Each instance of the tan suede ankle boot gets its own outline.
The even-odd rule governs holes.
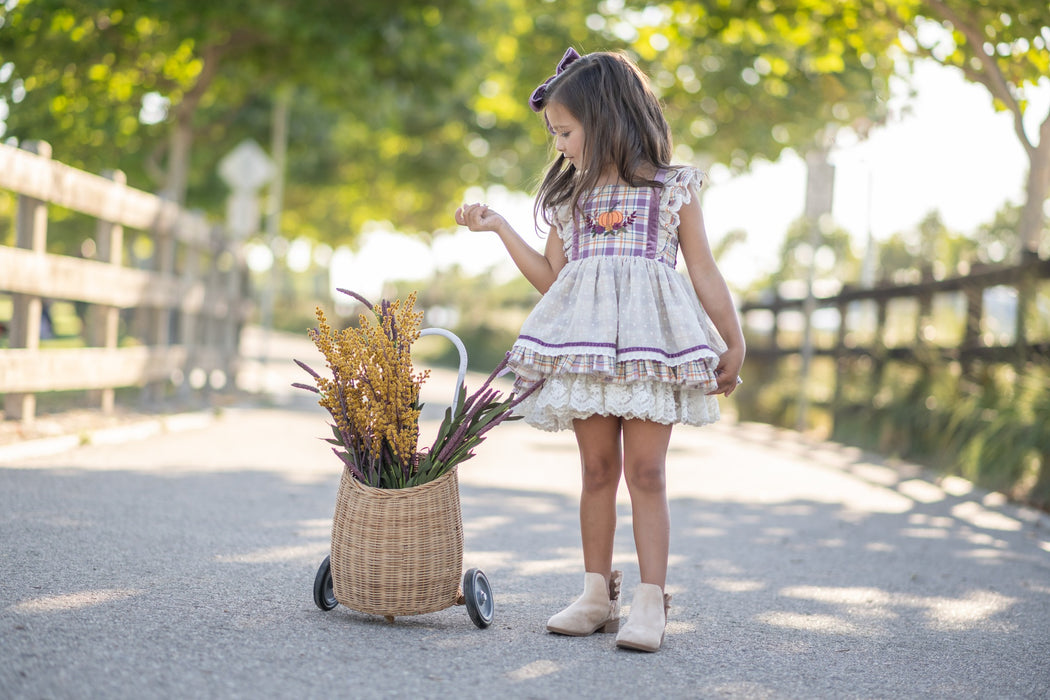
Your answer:
[[[616,643],[618,647],[649,652],[658,652],[663,640],[666,621],[666,614],[672,596],[664,594],[660,586],[642,583],[635,591],[628,620],[617,636]]]
[[[616,632],[619,628],[619,596],[622,572],[614,570],[608,582],[602,574],[592,573],[585,573],[584,593],[567,608],[551,617],[546,625],[550,632],[572,636],[587,636],[596,632]]]

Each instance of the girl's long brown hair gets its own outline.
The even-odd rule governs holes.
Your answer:
[[[584,167],[582,173],[560,154],[548,169],[540,185],[533,213],[550,226],[552,210],[566,203],[571,203],[573,219],[577,217],[582,197],[593,189],[608,166],[614,165],[621,179],[633,186],[663,187],[649,176],[655,170],[671,167],[672,143],[670,130],[658,99],[653,92],[645,75],[628,57],[620,53],[599,52],[586,55],[572,64],[549,85],[544,106],[555,102],[568,110],[584,129]]]

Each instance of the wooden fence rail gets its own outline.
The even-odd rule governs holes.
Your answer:
[[[208,223],[200,213],[188,211],[161,197],[128,187],[123,173],[116,171],[101,177],[52,160],[50,146],[43,142],[33,142],[20,149],[0,144],[0,189],[18,194],[14,247],[0,245],[0,296],[11,295],[12,310],[6,348],[0,347],[0,395],[4,395],[4,419],[33,423],[38,393],[65,390],[92,390],[99,409],[112,412],[116,387],[143,386],[147,398],[155,398],[171,382],[186,392],[192,377],[207,377],[213,387],[229,387],[235,379],[239,332],[249,309],[244,287],[245,275],[241,248],[217,226]],[[57,206],[96,219],[94,260],[47,253],[48,205]],[[40,348],[41,317],[45,300],[65,300],[87,305],[83,336],[85,348]],[[148,233],[154,252],[149,270],[125,267],[124,228]],[[137,334],[120,331],[121,311],[138,315]]]
[[[748,343],[749,374],[757,379],[751,392],[776,380],[781,360],[808,355],[833,361],[835,370],[822,372],[820,388],[814,391],[812,377],[800,376],[800,392],[816,393],[827,398],[814,402],[830,410],[831,423],[845,407],[842,383],[851,379],[847,370],[862,360],[870,373],[878,378],[887,362],[900,362],[926,370],[945,363],[958,363],[963,374],[976,363],[1011,364],[1019,369],[1032,360],[1050,364],[1050,282],[1050,261],[1032,257],[1017,265],[975,267],[966,275],[936,280],[929,268],[922,270],[915,281],[902,284],[883,283],[873,287],[844,287],[836,294],[809,300],[772,295],[742,304],[740,310]],[[1013,310],[998,310],[998,317],[988,308],[989,290],[996,289],[1015,302]],[[813,311],[812,344],[804,343],[805,312]],[[803,427],[805,394],[798,408],[799,428]],[[742,403],[754,399],[743,392]],[[903,315],[894,305],[908,307]],[[954,326],[954,331],[945,331],[944,325]]]

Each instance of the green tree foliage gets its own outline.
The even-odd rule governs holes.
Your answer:
[[[761,284],[765,287],[774,286],[782,282],[806,280],[810,265],[814,265],[814,278],[843,282],[858,279],[861,261],[853,250],[850,233],[826,219],[819,222],[814,237],[813,223],[801,217],[789,229],[781,246],[779,269]],[[813,247],[814,240],[818,245]]]
[[[1031,113],[1030,93],[1041,85],[1044,90],[1050,70],[1050,3],[1027,0],[883,0],[865,4],[864,21],[890,21],[902,32],[900,47],[908,57],[930,59],[961,71],[966,79],[987,88],[996,108],[1012,114],[1015,133],[1029,160],[1029,170],[1025,184],[1026,200],[1022,208],[1017,235],[1021,249],[1033,254],[1050,245],[1050,238],[1044,234],[1046,219],[1044,203],[1050,195],[1050,107],[1045,115]]]
[[[915,281],[924,270],[939,278],[957,273],[980,261],[978,243],[974,238],[961,233],[950,231],[944,223],[939,212],[931,210],[915,228],[895,234],[878,245],[879,275],[886,280],[906,282]]]
[[[8,0],[0,31],[0,93],[9,108],[5,134],[16,139],[43,138],[53,142],[58,158],[90,170],[120,167],[135,186],[156,189],[219,212],[225,191],[214,175],[217,160],[247,135],[266,144],[274,90],[294,89],[289,153],[286,225],[305,235],[334,242],[349,240],[368,219],[388,219],[404,230],[432,230],[448,225],[447,208],[467,185],[497,183],[527,190],[550,155],[547,134],[525,103],[529,91],[549,74],[565,47],[630,50],[653,76],[667,103],[681,143],[704,158],[743,168],[755,157],[775,158],[782,148],[809,140],[828,119],[849,124],[861,116],[877,121],[887,65],[878,51],[834,32],[863,33],[852,10],[813,0],[699,3],[538,3],[525,0],[473,3],[462,0],[410,0],[395,4],[374,0],[271,3],[47,0]]]
[[[980,225],[974,234],[973,239],[976,246],[976,253],[978,262],[996,264],[1019,260],[1021,244],[1017,236],[1022,207],[1007,202],[997,211],[992,221]]]
[[[224,192],[214,179],[215,162],[248,135],[266,144],[273,91],[283,86],[298,87],[290,158],[295,179],[288,192],[293,202],[306,199],[296,186],[318,187],[316,202],[298,216],[314,228],[350,228],[385,213],[410,225],[424,222],[459,189],[448,182],[445,164],[461,150],[462,125],[469,113],[464,96],[477,88],[466,80],[481,48],[471,39],[472,17],[468,2],[442,1],[387,3],[370,0],[272,3],[187,1],[178,3],[117,0],[103,3],[68,0],[9,0],[0,30],[1,93],[8,106],[7,136],[17,139],[42,138],[53,142],[57,158],[93,171],[116,166],[126,171],[133,186],[162,190],[179,200],[188,186],[193,202],[218,208]],[[192,169],[189,162],[190,145],[195,145]]]
[[[524,99],[534,86],[548,77],[567,45],[582,51],[625,50],[638,60],[664,101],[682,160],[725,164],[740,172],[757,159],[775,160],[786,147],[807,151],[830,124],[849,125],[863,132],[884,119],[888,80],[894,66],[885,53],[896,37],[888,20],[866,25],[860,21],[859,2],[721,0],[717,2],[663,2],[614,0],[598,3],[538,3],[521,0],[504,0],[514,19],[483,40],[490,49],[485,65],[488,73],[474,104],[481,124],[529,121],[529,138],[499,145],[511,149],[511,187],[522,181],[517,164],[522,156],[535,168],[542,164],[533,154],[522,155],[528,145],[546,159],[546,133],[530,113]],[[494,176],[509,168],[499,163]],[[524,46],[529,60],[522,60]]]
[[[990,88],[999,105],[1023,115],[1027,87],[1046,72],[1046,8],[1027,2],[972,3],[964,0],[774,0],[547,2],[528,0],[406,0],[402,2],[301,0],[279,3],[136,0],[5,0],[0,28],[0,111],[6,110],[6,137],[52,141],[58,158],[94,171],[116,166],[126,171],[133,186],[163,191],[220,214],[226,189],[215,177],[215,162],[248,135],[267,145],[273,100],[277,90],[293,91],[285,229],[332,242],[349,242],[369,219],[387,219],[403,230],[433,231],[450,225],[448,208],[470,184],[498,184],[529,190],[550,154],[548,135],[525,103],[530,90],[547,76],[568,44],[583,50],[626,49],[652,77],[668,108],[681,159],[745,169],[755,158],[774,159],[787,147],[805,152],[835,124],[863,133],[884,118],[892,45],[954,65]],[[928,34],[920,17],[930,17],[953,31]],[[1050,139],[1024,135],[1039,153],[1050,148]],[[915,36],[901,41],[900,30]]]
[[[784,149],[792,148],[803,153],[819,143],[830,125],[848,125],[863,134],[886,117],[885,102],[893,65],[886,52],[895,36],[887,21],[864,22],[860,11],[865,2],[812,0],[723,0],[712,2],[639,3],[639,30],[632,44],[659,85],[671,116],[685,125],[678,139],[689,146],[703,159],[723,163],[740,172],[755,159],[776,160]],[[624,31],[622,20],[608,19],[614,31]]]

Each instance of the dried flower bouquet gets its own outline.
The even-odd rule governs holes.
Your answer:
[[[416,296],[413,292],[404,302],[383,300],[376,306],[352,291],[338,289],[364,304],[371,314],[359,315],[359,326],[338,331],[331,328],[322,309],[317,308],[318,327],[308,333],[324,357],[331,376],[322,376],[300,360],[295,362],[313,377],[315,386],[295,382],[294,386],[319,394],[319,404],[332,415],[333,450],[356,480],[376,488],[405,488],[433,481],[470,457],[487,432],[505,420],[516,420],[512,409],[540,385],[536,384],[519,396],[506,396],[490,385],[506,366],[506,358],[470,397],[462,385],[452,407],[447,409],[432,447],[417,450],[420,411],[419,392],[430,371],[413,373],[411,346],[419,337],[423,314],[414,310]]]

